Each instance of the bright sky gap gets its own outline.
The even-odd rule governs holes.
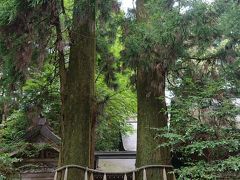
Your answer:
[[[133,9],[131,8],[135,7],[135,1],[137,0],[119,0],[119,1],[121,4],[121,8],[126,14],[128,10],[129,9]],[[214,1],[214,0],[202,0],[209,3],[215,2]]]

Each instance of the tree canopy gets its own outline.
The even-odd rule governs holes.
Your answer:
[[[239,128],[240,64],[240,3],[236,0],[217,0],[213,1],[199,0],[137,0],[135,8],[124,14],[117,0],[102,1],[86,0],[1,0],[0,11],[0,144],[0,179],[17,171],[15,164],[21,160],[10,155],[15,148],[22,148],[23,154],[30,156],[46,147],[36,146],[34,152],[28,152],[28,144],[23,137],[31,127],[34,117],[45,117],[53,131],[63,139],[60,164],[77,163],[91,167],[93,151],[119,151],[120,133],[132,132],[126,121],[131,117],[138,117],[138,141],[137,166],[152,164],[173,164],[178,179],[214,179],[226,177],[239,179],[240,165],[240,132]],[[72,155],[80,149],[85,152],[86,157]],[[79,146],[70,146],[66,139],[75,145],[77,141]],[[166,104],[166,98],[171,99],[171,104]]]

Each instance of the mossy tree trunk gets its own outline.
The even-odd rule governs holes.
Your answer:
[[[167,71],[166,67],[164,67],[164,62],[157,60],[149,64],[147,68],[142,65],[142,63],[139,63],[137,69],[137,92],[138,110],[137,145],[137,153],[136,166],[139,167],[146,165],[168,165],[171,163],[170,152],[169,148],[158,148],[159,145],[165,141],[163,138],[156,138],[157,133],[156,129],[167,127],[168,119],[166,111],[167,109],[165,99],[165,82]],[[147,20],[144,11],[144,0],[137,0],[137,17],[139,22]],[[154,180],[158,180],[163,178],[162,171],[156,170],[148,170],[147,175],[148,179]],[[142,179],[141,173],[138,177],[139,180]],[[168,180],[172,178],[171,176],[168,176]]]
[[[90,153],[91,135],[91,125],[93,117],[93,111],[95,92],[94,82],[95,68],[96,45],[95,30],[95,0],[75,0],[74,3],[73,22],[71,34],[69,66],[66,73],[66,80],[64,89],[63,107],[62,134],[63,144],[61,154],[61,166],[71,164],[80,165],[86,167],[90,167],[91,151]],[[69,170],[69,180],[83,179],[84,173],[78,170]]]
[[[167,107],[165,101],[165,80],[166,72],[160,69],[158,73],[161,73],[161,77],[159,79],[159,88],[157,93],[152,89],[151,84],[153,80],[152,74],[156,74],[151,72],[146,72],[143,68],[138,68],[137,75],[137,89],[138,111],[138,118],[137,141],[137,159],[136,164],[138,168],[145,165],[167,165],[171,164],[170,150],[166,147],[162,148],[157,147],[166,141],[162,138],[157,138],[157,134],[159,133],[156,129],[167,127],[168,122],[167,120],[168,118],[166,112]],[[161,179],[162,171],[157,170],[153,170],[147,172],[148,179],[154,180]]]

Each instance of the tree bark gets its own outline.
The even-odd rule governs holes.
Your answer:
[[[56,8],[56,25],[55,23],[57,39],[56,43],[56,47],[58,54],[59,75],[60,79],[60,88],[61,106],[61,115],[60,124],[60,128],[59,133],[60,131],[60,136],[63,140],[63,133],[64,135],[63,128],[64,124],[63,123],[64,113],[64,109],[65,101],[64,103],[65,95],[66,76],[65,58],[64,49],[65,46],[64,45],[62,31],[59,14],[58,11],[57,6],[55,6]],[[60,149],[58,165],[61,166],[63,159],[62,150],[63,146],[61,145]]]
[[[167,109],[165,99],[165,83],[167,70],[164,66],[164,63],[160,61],[156,61],[150,63],[149,68],[143,67],[142,63],[138,63],[137,72],[137,108],[138,112],[137,116],[138,120],[137,135],[137,153],[136,166],[139,167],[146,165],[167,165],[171,164],[170,152],[169,148],[158,148],[158,146],[165,141],[163,138],[156,138],[157,134],[156,129],[167,127],[168,123],[168,119],[166,111]],[[142,20],[146,21],[147,19],[144,8],[144,0],[137,0],[137,20],[141,23]],[[158,170],[147,170],[147,175],[148,179],[155,180],[163,179],[162,170]],[[138,179],[142,179],[142,172],[138,175]],[[169,174],[168,179],[173,179]]]
[[[94,83],[95,67],[96,42],[95,33],[95,0],[75,0],[74,2],[73,23],[71,33],[71,39],[69,63],[64,90],[63,126],[62,128],[63,134],[62,141],[63,139],[62,156],[61,166],[72,164],[88,167],[90,166],[91,152],[90,144],[91,140],[91,125],[92,121],[95,91]],[[73,169],[69,170],[68,179],[72,180],[79,179],[83,179],[85,173],[79,170]]]
[[[138,117],[137,140],[137,157],[136,164],[138,168],[145,165],[167,165],[171,164],[170,150],[167,147],[163,148],[157,148],[160,144],[166,141],[162,138],[158,138],[156,137],[159,132],[156,131],[156,129],[167,127],[167,122],[168,124],[166,111],[167,109],[165,99],[165,79],[166,73],[164,70],[157,72],[161,74],[161,78],[158,80],[162,82],[160,82],[158,91],[157,95],[151,88],[151,83],[153,80],[151,76],[152,72],[146,72],[143,68],[139,67],[137,71],[137,90],[138,112]],[[148,179],[155,180],[162,179],[162,171],[156,170],[149,170],[148,173]]]

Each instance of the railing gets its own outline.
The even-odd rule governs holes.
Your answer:
[[[143,180],[147,180],[147,169],[153,169],[155,168],[162,169],[162,178],[163,180],[167,180],[167,173],[166,169],[172,169],[173,171],[173,166],[169,165],[151,165],[143,166],[132,171],[118,172],[105,172],[81,166],[75,165],[67,165],[57,169],[55,173],[54,180],[57,180],[58,174],[58,172],[60,172],[64,170],[64,180],[68,180],[68,170],[72,168],[83,170],[85,172],[84,176],[84,180],[94,180],[94,173],[101,174],[103,174],[103,180],[107,180],[107,174],[123,174],[124,176],[124,180],[128,180],[127,174],[132,174],[132,180],[135,180],[136,174],[138,172],[142,171],[143,175],[142,173]],[[175,180],[176,180],[174,172],[172,172],[173,178]]]

